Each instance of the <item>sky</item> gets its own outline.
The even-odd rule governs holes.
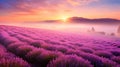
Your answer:
[[[0,0],[0,22],[12,22],[35,21],[52,20],[56,20],[61,19],[65,20],[67,18],[77,16],[77,17],[94,18],[111,18],[120,19],[120,0]]]

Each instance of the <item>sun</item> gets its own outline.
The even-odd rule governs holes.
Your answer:
[[[61,17],[61,19],[63,22],[67,22],[67,21],[69,17],[65,16]]]
[[[66,22],[67,20],[67,18],[62,18],[61,17],[62,21]]]

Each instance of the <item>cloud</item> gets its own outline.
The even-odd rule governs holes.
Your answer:
[[[98,0],[0,0],[0,17],[2,17],[6,19],[7,16],[7,18],[11,18],[10,21],[12,18],[12,21],[13,19],[14,21],[13,17],[16,18],[15,20],[22,20],[22,19],[26,20],[27,17],[29,21],[29,19],[32,20],[44,20],[45,18],[48,19],[56,19],[60,18],[64,16],[71,16],[76,13],[77,13],[75,8],[74,7],[74,6],[78,6],[82,4],[86,5],[87,4],[91,2],[94,2]]]
[[[74,6],[79,5],[84,5],[88,4],[92,2],[98,1],[100,0],[67,0],[68,2],[69,3]]]
[[[12,11],[16,12],[23,11],[24,12],[25,11],[29,12],[30,11],[30,7],[27,1],[27,0],[26,1],[22,0],[3,0],[5,1],[1,0],[0,3],[0,8],[1,6],[0,11],[1,12],[14,12]]]
[[[15,12],[16,14],[16,12],[20,13],[24,13],[24,15],[27,11],[28,13],[26,14],[31,13],[32,13],[32,14],[36,12],[37,10],[37,12],[40,11],[41,11],[41,12],[46,10],[50,10],[50,12],[57,10],[57,9],[63,7],[60,5],[64,5],[63,2],[64,4],[64,0],[58,0],[60,1],[52,0],[0,0],[0,13],[6,13],[4,14],[11,12]]]
[[[33,11],[34,8],[34,10],[39,9],[57,9],[62,7],[62,8],[64,7],[68,7],[68,4],[72,5],[76,5],[89,3],[94,1],[98,1],[96,0],[0,0],[0,12],[4,11],[2,12],[7,11],[5,12],[9,11],[7,12],[13,11],[17,11],[17,12],[21,11],[25,12],[29,12]]]

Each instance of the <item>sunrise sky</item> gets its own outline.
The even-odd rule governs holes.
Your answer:
[[[35,21],[50,20],[54,20],[61,19],[65,20],[67,18],[75,16],[89,18],[111,18],[120,19],[120,0],[0,0],[0,22],[4,22],[4,21],[8,22],[25,21]]]

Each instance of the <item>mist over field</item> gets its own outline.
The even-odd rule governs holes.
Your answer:
[[[68,23],[60,22],[62,23],[56,22],[57,23],[51,22],[53,23],[39,22],[30,22],[24,23],[26,22],[22,22],[20,23],[0,23],[2,25],[4,25],[17,26],[24,27],[37,28],[44,29],[53,30],[66,32],[77,33],[83,33],[81,32],[85,33],[83,32],[90,33],[91,32],[95,34],[95,33],[96,32],[103,32],[107,35],[109,35],[107,36],[111,35],[113,32],[115,36],[118,36],[119,32],[118,34],[118,29],[120,25],[119,21],[118,23],[109,24],[105,24],[99,23],[101,24],[93,23],[72,23],[66,22]],[[93,27],[95,31],[94,32],[90,31],[92,30]],[[96,34],[100,34],[98,33],[96,33]]]

